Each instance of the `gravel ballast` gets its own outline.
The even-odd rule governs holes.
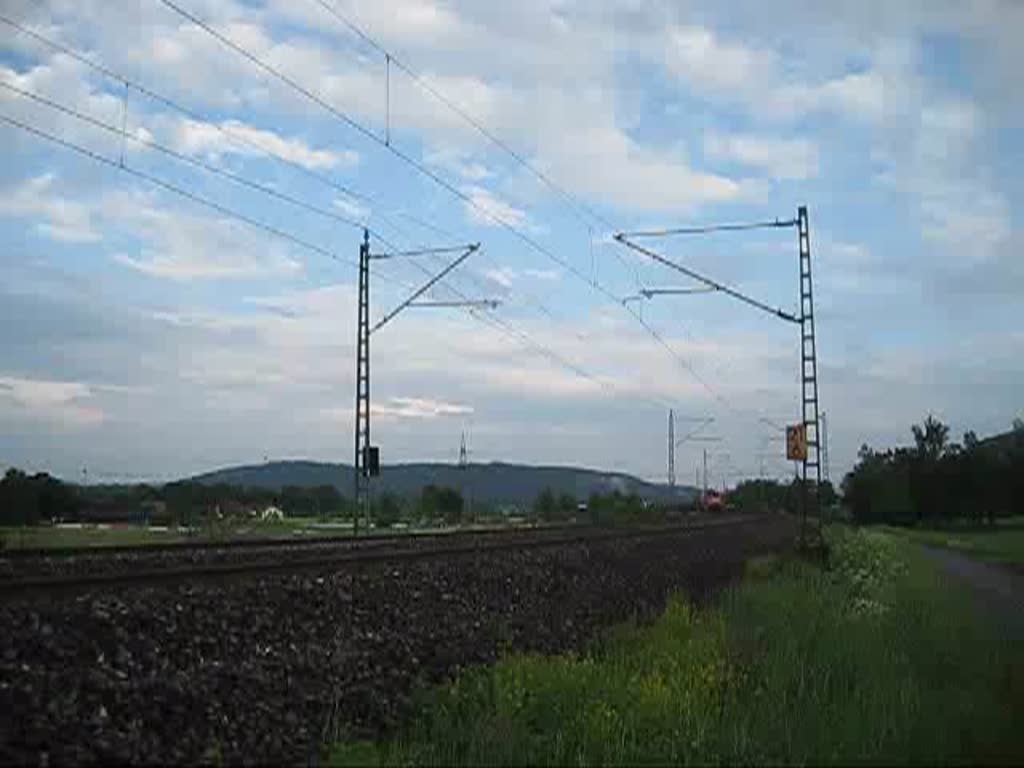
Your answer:
[[[491,662],[509,648],[553,652],[582,647],[603,628],[633,617],[647,619],[661,611],[668,592],[682,588],[698,601],[740,573],[746,557],[791,545],[794,530],[791,520],[765,517],[735,526],[644,538],[466,555],[439,560],[383,563],[331,571],[6,600],[0,608],[0,762],[42,764],[138,762],[159,764],[204,761],[255,764],[316,762],[323,740],[340,731],[373,737],[386,732],[402,719],[414,680],[442,681],[467,664]]]

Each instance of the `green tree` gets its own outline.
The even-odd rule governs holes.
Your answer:
[[[577,508],[577,502],[575,497],[568,493],[564,492],[559,495],[557,507],[558,507],[558,519],[563,521],[571,518],[575,515]]]
[[[558,506],[554,491],[549,487],[542,490],[538,495],[533,506],[534,515],[538,518],[544,521],[551,521],[556,519]]]
[[[9,468],[0,482],[0,522],[9,525],[32,525],[53,520],[72,519],[77,515],[80,507],[80,499],[71,487],[46,473],[40,473],[30,476],[15,468]]]
[[[394,494],[385,492],[373,501],[373,518],[379,526],[388,527],[402,519],[402,507],[400,499]]]
[[[429,484],[422,489],[420,498],[419,511],[422,518],[430,521],[441,519],[450,524],[458,523],[462,517],[464,502],[460,493],[456,489]]]
[[[929,414],[926,418],[922,426],[912,425],[912,433],[914,438],[918,456],[929,461],[937,461],[944,451],[948,442],[949,427]]]
[[[439,509],[446,523],[451,524],[457,524],[461,522],[464,509],[464,500],[460,492],[453,488],[445,487],[441,489],[438,497]]]
[[[341,494],[334,486],[325,484],[310,489],[310,493],[314,508],[317,515],[324,518],[339,514],[343,505],[343,500]]]
[[[307,516],[314,512],[312,499],[309,490],[305,488],[293,485],[283,486],[280,496],[280,505],[284,513],[289,516]]]

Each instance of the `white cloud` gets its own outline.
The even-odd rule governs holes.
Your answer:
[[[0,201],[0,215],[42,219],[34,225],[42,233],[55,240],[71,243],[89,243],[101,241],[101,231],[111,235],[125,233],[139,240],[139,251],[135,255],[120,250],[111,255],[115,261],[151,276],[181,280],[264,277],[294,274],[302,271],[302,263],[277,245],[268,243],[248,226],[226,219],[214,218],[166,207],[154,196],[134,189],[75,199],[59,192],[55,173],[48,173],[29,179],[6,193]]]
[[[774,49],[760,45],[725,40],[710,28],[697,26],[676,26],[666,33],[664,61],[667,69],[704,96],[715,102],[739,103],[754,114],[767,119],[792,120],[814,112],[826,111],[870,121],[880,120],[891,102],[895,102],[902,89],[901,83],[890,75],[877,70],[845,72],[821,75],[813,71],[790,71],[787,61]]]
[[[351,167],[360,162],[358,153],[349,149],[338,151],[327,149],[315,149],[300,139],[283,137],[274,131],[260,129],[237,120],[226,120],[217,125],[181,118],[172,128],[172,143],[177,150],[185,154],[194,155],[202,154],[215,157],[227,154],[235,154],[247,156],[278,156],[311,170]]]
[[[468,405],[427,398],[409,397],[390,397],[385,404],[371,402],[371,415],[377,424],[392,424],[402,421],[434,421],[452,416],[467,416],[473,414],[474,408]],[[330,407],[321,409],[320,414],[331,421],[352,424],[354,410],[351,406],[344,407]]]
[[[753,49],[743,45],[727,43],[720,40],[708,29],[696,26],[680,26],[668,31],[668,67],[682,77],[704,88],[739,90],[747,89],[754,81],[762,78],[766,72],[775,69],[776,58],[770,51]]]
[[[530,268],[518,270],[506,265],[484,271],[483,276],[506,289],[510,289],[514,283],[526,278],[544,282],[553,282],[561,279],[562,273],[559,269],[542,269]]]
[[[97,407],[81,402],[90,400],[94,395],[93,389],[85,383],[72,381],[59,381],[44,379],[32,379],[9,376],[0,376],[0,408],[14,418],[20,416],[63,428],[78,428],[96,426],[104,420],[104,412]]]
[[[990,167],[977,161],[981,142],[988,132],[982,114],[974,103],[965,99],[947,98],[932,101],[923,105],[904,138],[899,136],[876,149],[875,159],[886,167],[879,180],[884,185],[909,195],[916,204],[920,219],[920,230],[925,242],[940,246],[945,264],[958,268],[987,261],[996,256],[1012,236],[1009,202],[992,184]]]
[[[350,199],[342,198],[334,198],[333,205],[345,215],[358,221],[365,221],[369,219],[372,211],[368,206]]]
[[[453,172],[465,181],[469,182],[478,183],[492,177],[493,173],[485,164],[456,149],[447,148],[430,151],[425,157],[426,162],[431,165],[443,168]]]
[[[512,226],[520,227],[528,223],[528,217],[525,210],[518,208],[503,200],[489,190],[479,186],[472,185],[462,188],[463,192],[471,202],[464,202],[464,208],[467,215],[474,223],[490,227],[499,226],[498,221]]]
[[[533,268],[523,270],[523,274],[538,280],[549,282],[556,281],[561,278],[562,272],[557,269],[531,269]]]
[[[649,147],[638,142],[608,116],[615,114],[615,106],[607,93],[592,92],[584,103],[559,105],[557,95],[536,118],[544,137],[539,149],[540,164],[572,191],[588,198],[607,202],[628,211],[681,213],[703,204],[748,200],[759,196],[764,190],[757,181],[740,180],[696,170],[690,165],[680,148],[666,149]]]
[[[532,2],[517,5],[396,1],[338,7],[412,62],[434,84],[561,185],[615,220],[704,212],[705,205],[768,201],[762,175],[799,181],[818,174],[817,144],[829,170],[856,166],[863,144],[875,144],[895,196],[892,219],[877,219],[859,242],[828,242],[816,228],[812,245],[820,258],[822,295],[859,284],[864,295],[892,288],[868,280],[875,267],[915,261],[913,249],[887,247],[885,232],[903,230],[902,211],[909,208],[926,241],[923,269],[944,261],[971,266],[1011,250],[1013,186],[1001,193],[990,156],[993,92],[1010,105],[1020,98],[999,85],[1020,66],[980,83],[974,58],[958,77],[941,76],[915,58],[936,13],[953,19],[944,29],[982,42],[998,35],[1020,59],[1020,47],[996,3],[919,2],[812,7],[801,0],[744,11],[688,6],[683,26],[676,7]],[[639,445],[636,466],[657,466],[663,446],[661,417],[646,436],[632,397],[679,399],[697,407],[716,405],[648,336],[591,318],[569,328],[511,302],[498,310],[558,353],[618,386],[621,399],[485,326],[462,326],[442,313],[407,323],[408,333],[383,334],[375,344],[375,389],[391,423],[418,419],[416,434],[446,425],[429,407],[390,398],[430,391],[441,405],[472,402],[483,426],[521,419],[523,433],[564,418],[571,431],[571,409],[590,407],[579,422],[629,432],[619,445]],[[283,397],[296,410],[251,439],[251,417],[223,431],[222,445],[234,437],[243,453],[260,440],[347,457],[346,438],[335,429],[317,430],[319,409],[351,400],[352,288],[332,286],[333,290],[247,299],[226,291],[213,307],[163,309],[161,329],[197,342],[153,378],[168,392],[180,378],[212,399],[166,409],[166,414],[193,413],[201,424],[218,415],[207,402],[278,411]],[[311,168],[346,168],[346,129],[157,4],[131,4],[113,18],[100,0],[49,0],[24,13],[47,19],[45,32],[201,111],[209,111]],[[94,198],[64,185],[62,180],[21,199],[13,187],[0,206],[53,238],[86,243],[137,232],[146,241],[134,252],[118,241],[122,260],[137,270],[176,279],[290,276],[300,267],[270,238],[233,231],[226,222],[183,215],[159,219],[157,197],[126,198],[115,206],[93,176]],[[373,130],[383,134],[383,65],[311,3],[199,0],[197,12]],[[523,195],[506,156],[392,70],[392,139],[415,157],[419,147],[442,147],[449,156],[425,158],[458,186],[481,189],[485,204],[524,228],[547,223],[557,198],[537,184]],[[730,361],[724,387],[741,405],[761,406],[750,390],[777,386],[756,335],[731,344],[708,325],[713,341],[702,347],[670,333],[678,326],[651,303],[646,314],[700,370]],[[116,125],[121,120],[121,91],[59,55],[17,75],[29,86]],[[457,211],[458,203],[421,193],[433,187],[407,170],[377,174],[375,147],[352,178],[406,208]],[[746,166],[738,175],[708,172],[688,132],[663,132],[647,100],[679,102],[681,112],[739,132],[705,138],[705,152]],[[5,97],[3,109],[115,157],[119,142],[97,142],[78,125]],[[492,233],[499,265],[490,277],[504,285],[554,279],[553,270],[530,270]],[[129,100],[129,121],[165,137],[176,122],[135,96]],[[849,200],[848,178],[833,179],[820,221],[833,221]],[[184,137],[191,151],[212,155],[229,151],[203,127]],[[891,422],[897,409],[877,396],[888,384],[845,399],[867,403]],[[637,81],[652,56],[679,79]],[[575,260],[586,251],[564,225],[555,233]],[[587,440],[579,449],[607,464],[615,449]],[[343,198],[334,206],[357,219],[371,212]],[[15,67],[42,53],[22,39]],[[796,142],[778,123],[805,119]],[[898,405],[911,409],[931,396],[924,388]],[[495,443],[495,452],[520,458],[526,448]],[[14,163],[31,158],[14,131]],[[868,212],[878,190],[854,190]],[[582,314],[574,297],[565,315],[579,321]],[[848,434],[864,433],[853,409]],[[374,293],[375,306],[387,306],[387,288]],[[833,350],[855,343],[835,335]],[[712,218],[748,211],[706,211]],[[604,268],[601,280],[625,276]],[[166,284],[162,295],[186,293]]]
[[[35,227],[39,232],[55,240],[70,243],[88,243],[100,241],[101,237],[94,225],[92,211],[87,205],[68,199],[57,192],[55,186],[56,174],[49,172],[30,179],[19,186],[0,193],[0,215],[21,218],[38,218]]]
[[[962,262],[976,262],[986,260],[995,254],[1001,245],[1009,241],[1012,233],[1008,203],[1001,195],[983,186],[972,182],[957,186],[951,181],[921,191],[921,210],[923,218],[922,232],[927,240],[938,243],[947,249]]]
[[[816,176],[818,172],[818,145],[807,139],[782,139],[753,135],[734,134],[728,135],[710,133],[705,136],[704,151],[711,157],[730,160],[765,171],[776,180],[801,180]]]
[[[485,277],[501,286],[505,288],[511,288],[514,281],[517,275],[514,270],[506,266],[488,270],[484,272]]]
[[[402,397],[391,397],[386,405],[372,405],[372,412],[378,415],[412,419],[435,419],[439,417],[457,415],[464,415],[473,413],[472,406],[424,398]]]

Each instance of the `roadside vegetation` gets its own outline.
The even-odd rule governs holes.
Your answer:
[[[751,562],[747,580],[701,611],[677,596],[653,626],[619,626],[584,654],[553,657],[515,655],[493,666],[467,670],[449,685],[420,690],[414,697],[413,713],[404,730],[383,743],[352,741],[329,746],[330,762],[335,765],[739,763],[1022,763],[1024,754],[1024,661],[989,616],[974,615],[968,596],[945,585],[934,566],[912,542],[883,531],[834,526],[826,533],[832,552],[829,570],[793,559],[762,559]]]
[[[920,543],[959,551],[978,559],[995,563],[1012,564],[1024,564],[1024,516],[995,519],[994,524],[980,527],[973,525],[947,526],[932,529],[900,528],[892,527],[888,530]]]

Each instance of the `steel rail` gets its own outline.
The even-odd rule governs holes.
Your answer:
[[[343,567],[354,567],[391,562],[411,562],[516,550],[530,550],[620,540],[632,540],[654,536],[694,534],[709,530],[766,522],[771,517],[759,515],[714,520],[693,524],[623,529],[592,529],[569,535],[491,542],[427,548],[386,549],[382,548],[360,549],[330,556],[292,560],[270,560],[215,564],[199,567],[180,567],[113,573],[35,577],[0,581],[0,594],[7,598],[42,592],[54,593],[87,591],[95,588],[140,587],[171,583],[182,583],[245,576],[297,573]]]
[[[86,556],[162,554],[172,552],[181,552],[185,553],[221,549],[225,550],[291,547],[295,548],[351,544],[382,544],[437,539],[495,535],[513,535],[583,527],[575,524],[564,524],[535,527],[517,526],[502,528],[461,529],[446,531],[415,531],[404,533],[378,533],[355,536],[348,534],[301,537],[259,537],[218,540],[179,541],[148,544],[129,544],[82,546],[18,548],[3,550],[0,559],[17,560],[27,560],[37,558],[60,558]]]

